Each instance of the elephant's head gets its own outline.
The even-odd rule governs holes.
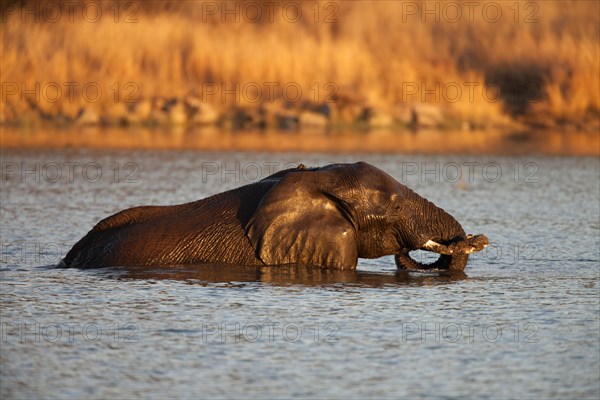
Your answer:
[[[436,268],[454,270],[464,270],[470,252],[482,250],[488,243],[484,235],[474,236],[466,235],[462,227],[453,217],[374,166],[360,162],[355,164],[335,164],[316,169],[300,169],[281,176],[265,178],[278,180],[262,199],[256,211],[247,224],[246,233],[261,260],[267,264],[308,264],[339,268],[355,268],[358,258],[375,258],[387,255],[395,255],[398,269],[423,269]],[[424,265],[411,258],[408,253],[419,249],[431,251],[441,254],[440,258],[432,265]]]

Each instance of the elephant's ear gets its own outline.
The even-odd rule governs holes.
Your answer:
[[[261,260],[268,265],[281,265],[286,264],[319,266],[340,269],[357,267],[357,253],[356,232],[346,209],[339,199],[329,190],[338,184],[334,171],[302,171],[288,174],[266,193],[246,227],[246,233]]]

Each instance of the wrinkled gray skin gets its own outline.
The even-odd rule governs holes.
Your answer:
[[[335,164],[310,170],[303,166],[279,172],[258,182],[190,203],[171,206],[143,206],[122,211],[101,221],[71,249],[60,266],[87,268],[115,266],[162,265],[199,263],[223,263],[243,265],[301,265],[340,269],[355,269],[359,258],[373,258],[395,254],[398,269],[429,269],[434,268],[461,271],[466,267],[469,252],[481,250],[488,242],[484,236],[468,237],[461,226],[453,217],[374,166],[361,162],[354,164]],[[409,257],[408,251],[423,249],[443,254],[433,265],[423,265]]]

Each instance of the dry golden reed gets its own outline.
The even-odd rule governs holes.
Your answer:
[[[17,111],[22,105],[20,93],[7,95],[6,81],[31,90],[37,84],[77,82],[72,100],[64,92],[55,103],[41,96],[39,107],[49,113],[75,114],[81,107],[92,107],[103,113],[127,97],[142,98],[204,95],[207,83],[224,84],[228,88],[252,82],[265,90],[265,82],[296,83],[302,88],[303,100],[322,101],[332,88],[324,85],[334,81],[336,98],[349,97],[392,115],[416,103],[432,103],[457,120],[483,126],[511,121],[597,121],[600,110],[600,3],[595,1],[546,1],[498,2],[406,1],[209,2],[191,1],[165,2],[79,2],[71,22],[66,8],[56,8],[62,13],[58,19],[46,2],[18,4],[8,2],[3,5],[0,43],[3,107],[10,103]],[[220,109],[249,102],[247,97],[218,93],[204,98]],[[87,82],[95,82],[103,91],[97,103],[86,101],[80,90]],[[101,5],[102,17],[95,21],[81,16],[87,4]],[[293,12],[298,7],[303,13],[298,19]],[[268,99],[264,92],[257,103]],[[257,8],[262,12],[261,18],[255,17]],[[29,13],[23,13],[21,7],[29,8]]]

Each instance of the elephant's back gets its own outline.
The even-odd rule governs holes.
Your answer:
[[[190,203],[171,206],[141,206],[122,211],[102,220],[82,239],[74,246],[64,259],[65,265],[71,267],[92,268],[102,266],[120,266],[182,264],[209,262],[220,262],[247,265],[262,265],[245,233],[245,226],[263,197],[275,182],[266,182],[262,181]]]
[[[104,231],[116,228],[121,228],[130,224],[138,224],[169,213],[176,212],[177,209],[182,207],[182,205],[176,206],[140,206],[124,210],[102,220],[93,228],[93,231]]]
[[[248,265],[255,265],[260,263],[245,233],[245,225],[249,213],[253,212],[257,205],[235,192],[227,192],[195,203],[189,209],[183,210],[171,219],[164,216],[159,217],[159,227],[155,229],[157,236],[168,242],[160,257],[153,261],[157,264],[172,263],[172,259],[182,263],[221,262]]]
[[[179,244],[173,252],[181,255],[185,263],[204,262],[223,262],[244,265],[262,265],[262,261],[257,257],[256,252],[246,234],[246,225],[256,210],[265,193],[274,185],[276,181],[261,181],[253,184],[248,185],[201,200],[178,216],[179,221],[175,225],[173,235],[179,235]],[[189,235],[182,234],[177,225],[184,226],[183,232],[194,232]]]

